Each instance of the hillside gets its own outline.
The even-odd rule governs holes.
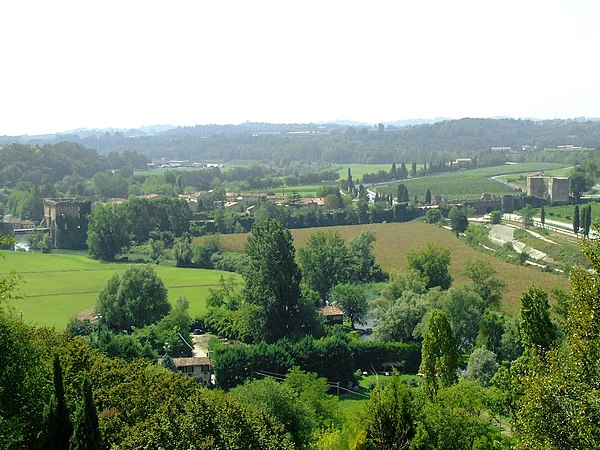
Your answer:
[[[132,149],[152,158],[216,160],[224,161],[285,159],[292,161],[321,161],[336,162],[389,163],[396,161],[447,159],[457,155],[473,154],[477,156],[495,146],[510,147],[518,151],[525,145],[538,149],[553,148],[563,145],[588,148],[600,148],[600,121],[551,120],[547,121],[465,118],[458,120],[447,120],[430,124],[397,127],[390,124],[381,131],[372,125],[310,124],[283,124],[249,123],[237,125],[207,125],[173,128],[151,134],[136,129],[126,132],[110,130],[80,131],[67,134],[39,136],[0,137],[0,145],[15,142],[42,144],[63,141],[76,142],[104,154]],[[434,153],[443,152],[445,156]]]
[[[556,287],[567,290],[571,287],[569,280],[563,276],[546,273],[534,268],[510,264],[488,255],[479,252],[459,240],[449,230],[419,222],[378,224],[290,230],[297,249],[303,246],[311,235],[318,231],[336,231],[347,241],[364,229],[370,229],[376,233],[377,239],[374,249],[376,259],[383,269],[389,272],[400,271],[406,266],[406,255],[409,251],[421,248],[429,242],[452,249],[450,271],[456,283],[463,283],[468,280],[463,274],[466,261],[480,259],[488,261],[493,266],[507,286],[503,302],[503,310],[510,315],[519,309],[520,303],[520,295],[531,284],[536,284],[548,291]],[[235,251],[242,251],[248,234],[221,235],[220,244],[224,250]]]

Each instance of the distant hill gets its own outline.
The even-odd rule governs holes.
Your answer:
[[[68,133],[40,136],[0,137],[0,144],[14,142],[38,144],[72,141],[104,154],[129,150],[137,151],[151,158],[161,158],[234,161],[239,160],[268,160],[279,159],[306,161],[385,163],[397,161],[448,159],[457,156],[478,155],[495,147],[510,147],[518,151],[524,146],[540,149],[567,146],[590,148],[600,148],[600,121],[584,119],[540,121],[502,118],[498,119],[465,118],[458,120],[419,119],[385,123],[382,131],[377,124],[343,123],[274,124],[251,122],[235,125],[203,125],[184,127],[162,125],[130,130],[103,129],[99,130],[74,130]]]

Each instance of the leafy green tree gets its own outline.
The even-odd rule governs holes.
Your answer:
[[[469,260],[465,263],[466,269],[465,275],[473,282],[473,290],[480,295],[484,302],[484,307],[488,307],[499,308],[502,299],[502,295],[506,288],[506,284],[500,279],[496,277],[497,273],[492,267],[490,263],[484,260],[479,259],[477,260]]]
[[[459,355],[457,348],[456,338],[446,314],[442,311],[438,309],[432,309],[428,314],[424,334],[422,346],[422,360],[419,372],[423,374],[426,390],[431,399],[441,387],[448,387],[457,382],[457,372]]]
[[[406,186],[402,183],[401,182],[398,186],[397,190],[397,194],[396,198],[399,203],[405,203],[409,202],[410,198],[408,190]]]
[[[185,233],[175,247],[175,255],[176,263],[177,267],[191,267],[192,265],[193,253],[191,241],[192,242],[191,234]]]
[[[510,439],[503,436],[502,431],[495,420],[491,420],[489,410],[492,399],[488,389],[473,381],[463,381],[446,388],[440,389],[436,397],[417,406],[419,413],[417,420],[417,432],[411,443],[411,449],[493,449],[500,450],[512,448]]]
[[[522,355],[524,350],[521,342],[521,338],[519,326],[519,317],[512,318],[508,318],[504,323],[504,332],[501,338],[501,351],[497,353],[500,359],[507,362],[514,361]]]
[[[502,336],[505,330],[504,328],[505,320],[501,314],[494,310],[488,308],[484,312],[479,323],[479,328],[475,344],[479,347],[483,347],[495,353],[496,355],[501,356],[502,350]]]
[[[243,292],[243,296],[248,304],[258,306],[255,325],[258,335],[262,336],[267,342],[273,342],[300,330],[307,325],[302,320],[305,306],[301,300],[301,292],[300,287],[301,273],[295,261],[295,251],[290,232],[280,223],[272,219],[268,219],[264,222],[254,226],[246,245],[246,252],[249,258],[248,270],[244,275],[246,282]]]
[[[130,237],[128,233],[128,228],[129,220],[125,214],[125,208],[119,205],[104,205],[100,203],[96,203],[89,217],[89,222],[87,242],[91,258],[106,261],[113,261],[118,253],[122,251],[130,245]]]
[[[315,412],[305,402],[300,400],[298,396],[290,386],[283,383],[279,383],[271,378],[267,378],[260,380],[255,380],[234,388],[231,392],[237,399],[262,410],[267,414],[273,417],[284,426],[285,430],[292,438],[297,448],[307,448],[311,440],[313,431],[317,425]]]
[[[72,435],[73,429],[65,397],[62,368],[58,355],[55,354],[53,361],[53,371],[54,391],[48,408],[46,421],[47,427],[45,448],[53,450],[65,450],[69,449],[69,441]]]
[[[262,223],[270,219],[276,220],[282,222],[285,217],[285,212],[282,207],[278,206],[274,203],[269,201],[264,201],[266,202],[261,203],[255,215],[255,224],[257,225]]]
[[[497,210],[495,210],[490,213],[490,223],[495,224],[500,224],[502,220],[502,212]]]
[[[365,324],[369,308],[366,294],[364,289],[362,286],[354,284],[338,284],[333,287],[330,294],[330,301],[339,305],[351,322],[352,328],[354,328],[355,324]]]
[[[319,294],[323,303],[328,299],[330,291],[336,284],[345,283],[349,280],[351,262],[349,253],[343,239],[335,232],[324,232],[320,231],[311,235],[306,245],[298,251],[298,260],[302,271],[302,275],[304,280],[308,286]]]
[[[452,278],[449,273],[448,269],[450,262],[450,256],[451,250],[447,248],[436,247],[430,242],[427,247],[418,251],[414,250],[407,253],[408,265],[409,268],[419,273],[426,282],[426,287],[430,288],[438,286],[442,289],[447,289],[451,286]]]
[[[378,384],[371,394],[367,407],[363,425],[365,430],[364,435],[360,437],[356,449],[388,449],[393,450],[408,449],[415,432],[413,407],[407,386],[401,382],[400,378],[395,372],[390,379]]]
[[[45,409],[48,398],[48,380],[51,376],[47,370],[47,364],[41,362],[47,357],[47,352],[31,341],[33,330],[22,322],[11,315],[9,310],[4,310],[2,297],[7,298],[10,294],[11,286],[2,283],[4,279],[0,277],[0,290],[9,289],[0,293],[0,448],[13,449],[39,448],[40,441],[46,431],[47,426]]]
[[[442,219],[442,215],[439,209],[429,209],[425,215],[425,219],[426,223],[432,224],[436,224],[440,223]]]
[[[456,208],[454,205],[449,212],[449,217],[452,231],[457,234],[463,233],[467,230],[468,226],[468,221],[467,217],[465,213],[462,209]]]
[[[99,172],[93,177],[94,187],[99,195],[104,198],[126,198],[128,193],[128,184],[126,180],[120,176],[122,175],[105,172]]]
[[[382,289],[380,297],[373,302],[373,314],[376,319],[375,336],[380,340],[409,342],[414,340],[416,327],[422,322],[424,316],[431,308],[425,283],[417,272],[408,272],[392,276],[392,280]]]
[[[468,352],[474,345],[478,332],[479,325],[482,313],[482,299],[477,293],[465,286],[452,286],[437,298],[433,299],[435,306],[443,311],[446,315],[452,327],[456,340],[458,349],[462,352]]]
[[[335,422],[338,411],[338,397],[328,394],[330,387],[326,378],[320,377],[315,373],[306,372],[295,366],[288,370],[283,384],[291,388],[296,394],[299,400],[306,402],[315,413],[318,420],[321,424],[331,424]]]
[[[552,344],[556,342],[556,330],[550,319],[548,298],[546,292],[538,286],[532,285],[521,296],[520,327],[521,339],[524,349],[530,349],[545,350],[549,349]]]
[[[82,399],[76,410],[74,418],[73,434],[70,440],[70,450],[99,450],[103,448],[97,411],[95,406],[92,391],[91,382],[87,376],[83,381],[82,394]]]
[[[593,183],[581,172],[576,171],[569,176],[570,186],[570,190],[576,203],[579,203],[582,195]]]
[[[102,316],[102,322],[115,330],[128,330],[132,327],[140,327],[157,321],[169,312],[170,306],[167,297],[167,290],[164,285],[151,266],[133,266],[124,272],[122,276],[116,274],[108,280],[107,284],[99,295],[96,311]]]
[[[568,302],[568,313],[565,329],[566,338],[564,346],[553,346],[544,352],[531,352],[523,363],[527,366],[518,374],[516,382],[521,394],[516,400],[515,429],[519,444],[524,448],[587,449],[600,448],[600,411],[598,399],[598,382],[600,375],[600,285],[598,281],[600,270],[599,245],[597,241],[584,241],[583,251],[590,265],[591,271],[576,267],[571,273],[572,290]],[[546,317],[547,312],[542,304],[540,316]],[[540,334],[548,329],[544,325]],[[540,341],[548,340],[546,335]]]
[[[522,221],[523,225],[525,228],[529,228],[534,226],[533,212],[533,208],[528,204],[526,204],[525,207],[521,209]]]
[[[488,386],[492,378],[498,369],[498,365],[495,353],[483,347],[477,347],[470,356],[468,361],[466,373],[466,378],[471,380],[480,382],[483,386]]]
[[[374,281],[383,281],[386,276],[376,261],[373,251],[373,247],[376,240],[376,236],[374,232],[370,230],[364,230],[349,240],[349,250],[351,261],[351,279],[358,283]]]

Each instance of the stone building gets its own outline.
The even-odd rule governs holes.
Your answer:
[[[53,248],[66,249],[85,249],[88,226],[88,220],[87,216],[91,213],[91,202],[86,200],[78,200],[74,198],[43,198],[44,210],[44,219],[45,227],[49,228]]]
[[[527,177],[527,194],[530,196],[540,198],[555,203],[565,203],[569,201],[569,195],[570,185],[569,178],[548,177],[541,174],[535,174]]]

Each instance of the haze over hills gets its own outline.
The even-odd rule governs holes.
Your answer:
[[[424,160],[475,156],[497,147],[519,151],[523,148],[539,149],[567,147],[596,149],[600,147],[600,123],[597,119],[541,120],[503,118],[491,119],[466,118],[455,120],[438,118],[398,121],[378,124],[342,121],[329,123],[303,123],[281,124],[250,122],[223,125],[213,124],[191,126],[157,125],[131,129],[78,129],[56,134],[33,136],[0,137],[0,144],[17,143],[35,145],[43,145],[66,141],[74,142],[104,154],[112,152],[136,151],[152,158],[198,159],[227,161],[238,160],[270,160],[276,155],[294,160],[340,162],[376,162],[411,161],[415,156],[415,152],[451,152],[445,156],[423,155]]]

